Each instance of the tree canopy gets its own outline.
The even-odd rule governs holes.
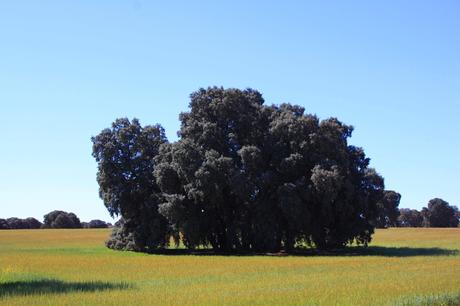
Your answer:
[[[0,229],[9,229],[9,227],[8,222],[4,219],[0,219]]]
[[[398,218],[398,226],[405,227],[458,227],[459,225],[460,214],[457,207],[449,205],[449,203],[439,198],[434,198],[429,201],[427,207],[423,207],[421,211],[414,209],[403,208],[399,210],[400,214]]]
[[[401,199],[401,195],[395,191],[389,190],[385,190],[382,199],[377,203],[378,207],[378,214],[376,226],[380,228],[394,227],[398,225],[398,218],[400,214],[398,207]]]
[[[160,125],[142,127],[138,120],[118,119],[111,126],[93,138],[93,155],[98,163],[97,179],[100,187],[100,195],[111,215],[119,215],[123,219],[115,228],[108,246],[119,249],[130,249],[149,252],[167,245],[170,236],[181,237],[186,247],[195,248],[202,245],[211,246],[216,250],[233,251],[245,250],[258,252],[288,250],[299,244],[307,244],[323,249],[340,248],[353,241],[365,245],[370,242],[382,205],[386,210],[385,226],[395,221],[394,208],[399,202],[398,193],[384,192],[384,180],[369,164],[370,160],[361,148],[347,144],[354,128],[334,118],[321,120],[314,115],[306,113],[304,107],[289,104],[267,105],[259,92],[252,89],[241,90],[213,87],[192,92],[189,111],[180,114],[181,127],[179,133],[179,140],[173,143],[168,142]]]
[[[422,215],[419,211],[415,209],[402,208],[399,210],[400,214],[398,218],[398,226],[403,227],[422,227],[424,224],[424,219]]]
[[[423,208],[421,213],[425,220],[425,225],[428,227],[457,227],[459,224],[458,208],[454,206],[450,206],[448,202],[438,198],[434,198],[429,201],[427,207]]]
[[[48,228],[81,228],[81,226],[80,219],[73,213],[69,213],[64,211],[56,210],[49,213],[44,216],[44,222],[43,227]]]
[[[24,219],[13,217],[6,219],[0,219],[0,229],[37,229],[41,228],[42,224],[41,222],[36,219],[31,217]]]
[[[145,251],[167,245],[169,241],[167,220],[158,211],[158,205],[163,201],[161,192],[154,177],[155,162],[154,158],[158,155],[160,146],[167,142],[163,128],[159,125],[142,127],[137,119],[130,121],[125,118],[115,120],[110,129],[105,129],[98,135],[92,138],[93,146],[93,155],[98,163],[98,169],[97,180],[100,186],[99,193],[111,216],[122,216],[123,220],[122,227],[115,230],[125,237],[133,240],[129,243],[122,244],[109,242],[108,245],[117,245],[122,249],[127,249],[139,251]]]
[[[90,228],[107,228],[110,226],[106,222],[98,219],[94,219],[89,222],[87,227]]]

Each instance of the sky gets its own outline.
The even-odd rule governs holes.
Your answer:
[[[99,197],[96,179],[97,165],[91,155],[91,139],[118,117],[139,118],[143,125],[162,123],[170,141],[177,140],[180,112],[188,110],[189,94],[201,87],[216,86],[258,89],[268,104],[292,103],[301,105],[321,118],[336,117],[356,128],[349,143],[363,147],[377,171],[384,176],[386,187],[402,193],[401,207],[421,209],[431,198],[438,197],[460,207],[460,117],[460,3],[456,1],[220,1],[136,1],[125,0],[95,1],[0,1],[0,116],[2,129],[0,144],[0,218],[33,216],[41,221],[44,214],[56,209],[74,212],[84,221],[99,219],[113,222]]]

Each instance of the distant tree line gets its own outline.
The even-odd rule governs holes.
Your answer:
[[[44,218],[43,223],[32,217],[24,219],[14,217],[6,219],[0,219],[0,229],[29,229],[52,228],[104,228],[111,227],[111,224],[105,222],[101,220],[92,220],[89,222],[80,222],[80,220],[74,213],[70,213],[63,211],[55,210],[45,215]]]
[[[370,160],[362,148],[347,144],[354,128],[334,118],[320,120],[316,115],[305,113],[304,107],[289,104],[265,105],[261,93],[251,89],[242,90],[213,87],[192,92],[189,111],[180,114],[181,127],[178,141],[169,143],[161,125],[141,126],[138,120],[118,119],[108,128],[92,139],[94,157],[98,164],[97,180],[100,187],[100,196],[111,215],[123,217],[107,244],[110,248],[150,252],[167,246],[171,236],[181,240],[188,249],[204,245],[223,251],[250,251],[261,252],[293,249],[297,245],[310,245],[320,249],[340,248],[351,242],[366,245],[370,242],[375,226],[391,226],[395,223],[391,208],[399,203],[400,194],[385,190],[383,178],[369,164]]]
[[[399,210],[399,214],[396,226],[405,227],[459,227],[460,212],[456,206],[450,206],[448,202],[438,198],[434,198],[428,202],[427,207],[423,207],[421,211],[414,209],[403,208]]]
[[[438,198],[435,198],[429,201],[427,207],[423,207],[421,211],[415,209],[403,208],[398,208],[401,197],[401,195],[393,191],[385,191],[382,199],[377,203],[378,209],[378,216],[375,224],[377,228],[398,227],[456,227],[459,225],[460,213],[456,206],[450,206],[448,202]]]
[[[12,218],[4,219],[0,219],[0,229],[37,229],[41,228],[42,224],[41,222],[34,218],[30,217],[31,218],[22,219],[14,217],[10,217]]]

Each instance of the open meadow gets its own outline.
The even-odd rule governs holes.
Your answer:
[[[154,255],[115,251],[105,248],[104,243],[110,233],[108,229],[48,230],[0,230],[0,305],[143,305],[152,304],[203,305],[207,304],[248,305],[288,304],[293,305],[432,305],[437,301],[439,305],[458,305],[460,290],[460,229],[408,228],[377,230],[370,248],[364,250],[353,248],[342,254],[298,256],[269,255],[254,256],[183,255],[178,252],[167,255]]]

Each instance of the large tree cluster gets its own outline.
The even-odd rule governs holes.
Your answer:
[[[169,144],[160,125],[142,127],[138,120],[119,119],[93,139],[93,154],[98,164],[97,178],[100,188],[100,195],[111,215],[122,216],[108,243],[108,247],[150,252],[167,246],[171,237],[182,240],[185,246],[191,249],[201,246],[210,246],[216,250],[265,252],[291,249],[300,244],[325,249],[338,248],[352,242],[367,245],[376,225],[389,226],[396,218],[379,215],[379,205],[390,209],[400,201],[397,193],[384,193],[384,179],[371,167],[362,148],[347,144],[354,128],[334,118],[320,120],[317,116],[306,113],[303,107],[289,104],[265,105],[261,94],[254,90],[225,89],[214,87],[192,93],[188,112],[180,114],[181,127],[178,141]]]

